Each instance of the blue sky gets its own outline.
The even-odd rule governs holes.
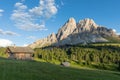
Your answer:
[[[26,45],[32,43],[37,40],[43,38],[52,33],[57,33],[58,29],[71,17],[74,17],[77,23],[80,19],[89,18],[93,19],[98,25],[106,26],[105,27],[114,29],[118,32],[116,33],[120,33],[120,0],[10,0],[0,0],[0,46],[6,46],[16,44],[17,46],[21,46]]]

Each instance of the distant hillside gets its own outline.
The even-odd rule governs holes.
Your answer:
[[[73,45],[81,43],[84,44],[96,42],[120,42],[120,36],[115,33],[114,30],[106,28],[107,27],[97,25],[92,19],[87,18],[83,20],[80,20],[77,24],[74,18],[70,18],[58,31],[57,34],[52,33],[52,34],[47,37],[34,42],[35,43],[30,44],[29,47],[34,48],[38,48],[48,46],[56,46],[67,45],[65,44],[69,45]]]
[[[48,63],[39,62],[33,61],[25,61],[13,60],[9,60],[1,58],[0,59],[0,80],[120,80],[120,72],[106,71],[98,70],[88,69],[86,68],[82,69],[84,68],[79,69],[75,68],[69,68],[63,67],[59,65],[55,65]]]

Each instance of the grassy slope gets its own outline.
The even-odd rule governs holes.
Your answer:
[[[39,62],[31,61],[19,61],[11,60],[1,59],[0,57],[0,80],[120,80],[120,72],[105,71],[95,70],[85,69],[81,69],[67,68],[56,65],[55,65],[48,63]]]
[[[105,37],[108,41],[118,43],[116,42],[120,43],[120,38],[116,37]]]

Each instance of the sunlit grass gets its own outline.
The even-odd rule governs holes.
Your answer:
[[[63,67],[59,65],[54,65],[46,62],[45,64],[45,62],[31,61],[27,61],[13,60],[1,59],[0,57],[0,80],[120,80],[120,72],[108,71],[99,70],[84,68],[85,69],[79,68],[79,69],[74,66],[73,66],[74,68],[67,67]]]

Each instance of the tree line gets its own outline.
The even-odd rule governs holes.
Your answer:
[[[120,70],[120,48],[119,46],[115,46],[107,45],[102,46],[86,45],[80,45],[78,46],[70,46],[54,47],[50,47],[39,49],[40,48],[36,49],[35,48],[35,52],[34,56],[35,58],[39,58],[44,60],[48,62],[58,61],[61,62],[67,61],[71,63],[71,62],[75,62],[77,64],[83,66],[88,66],[98,68],[105,69],[116,70]]]

